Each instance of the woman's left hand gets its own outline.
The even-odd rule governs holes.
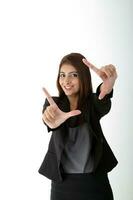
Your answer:
[[[85,59],[82,60],[84,64],[94,71],[103,81],[103,82],[100,89],[101,93],[100,91],[99,99],[103,99],[106,94],[110,93],[114,85],[115,81],[117,77],[117,74],[115,66],[111,65],[113,64],[106,65],[102,67],[99,69],[95,66]]]

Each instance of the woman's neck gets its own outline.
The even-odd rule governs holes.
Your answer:
[[[77,109],[78,103],[78,97],[76,96],[72,96],[70,97],[71,96],[68,97],[70,104],[70,110],[73,110]]]

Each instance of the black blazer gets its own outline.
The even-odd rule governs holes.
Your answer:
[[[98,98],[100,91],[100,84],[97,89],[96,93],[94,93],[89,97],[88,102],[87,109],[85,114],[85,118],[88,124],[91,133],[93,137],[93,139],[92,150],[91,150],[93,158],[94,166],[92,172],[92,173],[101,172],[108,172],[112,170],[117,164],[118,162],[115,157],[103,134],[100,123],[101,116],[102,117],[110,111],[111,105],[111,101],[110,99],[113,95],[113,89],[110,94],[108,94],[101,100],[98,99]],[[52,180],[59,182],[63,181],[61,161],[61,157],[65,144],[67,141],[67,128],[70,123],[70,121],[74,120],[76,117],[70,117],[72,118],[68,120],[55,129],[50,129],[47,125],[48,131],[52,131],[52,133],[49,144],[47,152],[41,165],[38,171],[41,174]],[[67,112],[70,110],[69,105],[67,98],[62,99],[58,97],[53,97],[55,101],[61,110]],[[43,112],[49,104],[47,100],[46,100],[43,108]]]

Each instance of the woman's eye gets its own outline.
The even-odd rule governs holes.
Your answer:
[[[62,73],[59,75],[59,78],[65,78],[66,76],[70,78],[73,78],[78,77],[78,73],[73,73],[66,75]]]
[[[65,74],[60,74],[59,77],[61,78],[65,77]]]
[[[72,76],[73,77],[78,77],[78,74],[77,73],[73,73]]]

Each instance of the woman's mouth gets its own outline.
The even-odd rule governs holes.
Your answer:
[[[71,90],[72,88],[72,86],[64,86],[64,89],[67,90]]]

